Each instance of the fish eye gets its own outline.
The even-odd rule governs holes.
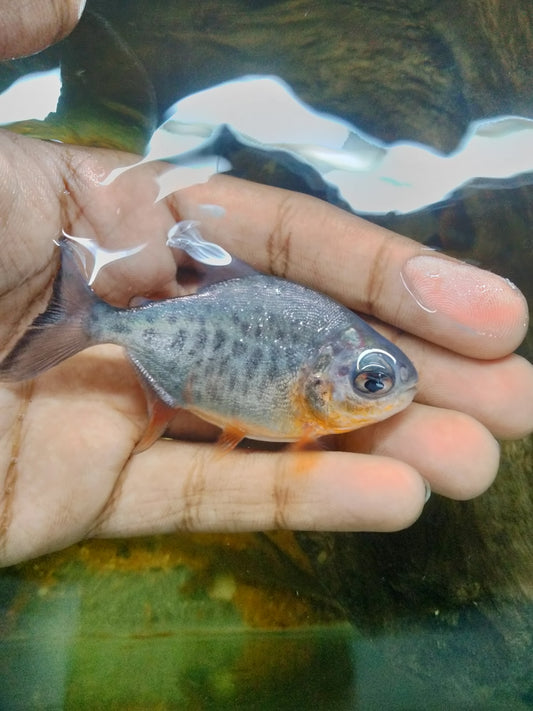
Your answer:
[[[394,368],[395,360],[385,352],[378,350],[363,352],[358,359],[352,375],[352,384],[355,390],[367,396],[381,397],[390,391],[393,387],[395,383],[395,372]]]
[[[393,386],[394,382],[392,378],[385,373],[378,371],[365,371],[357,374],[353,381],[354,388],[360,392],[372,395],[382,395],[387,393]]]

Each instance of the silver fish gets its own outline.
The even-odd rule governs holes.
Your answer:
[[[61,264],[50,303],[0,365],[0,380],[17,381],[33,377],[94,344],[111,343],[122,346],[139,374],[153,407],[151,423],[141,445],[145,447],[161,434],[176,409],[184,408],[221,427],[227,444],[233,445],[243,437],[276,441],[302,441],[351,430],[383,419],[405,408],[414,396],[418,373],[406,355],[347,308],[328,297],[296,283],[255,272],[209,285],[192,295],[148,303],[129,309],[113,307],[98,297],[87,284],[77,264],[74,247],[65,238],[60,242]]]

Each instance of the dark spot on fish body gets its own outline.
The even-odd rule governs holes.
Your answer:
[[[194,370],[194,377],[189,388],[189,398],[191,403],[221,412],[227,415],[240,414],[239,399],[241,381],[238,369],[232,368],[231,361],[223,362],[220,369],[214,367],[214,363],[210,358],[199,363]]]
[[[247,379],[252,378],[256,373],[263,359],[263,349],[258,346],[255,346],[250,353],[249,353],[245,363],[245,374]]]
[[[297,370],[301,367],[302,363],[302,355],[297,348],[296,348],[291,345],[289,345],[284,348],[284,355],[286,367],[287,371],[293,371]]]
[[[243,337],[248,337],[250,333],[251,328],[251,324],[248,322],[241,322],[240,327],[240,332]]]
[[[255,387],[255,384],[245,376],[241,370],[234,363],[233,366],[219,381],[219,397],[224,404],[228,411],[236,416],[241,417],[247,412],[253,403],[248,397],[252,386]]]
[[[179,328],[175,334],[171,342],[171,348],[177,351],[182,351],[186,345],[187,335],[185,329]]]
[[[184,355],[190,360],[199,362],[204,356],[204,349],[207,337],[205,333],[205,329],[200,324],[195,324],[188,333],[186,331],[186,339],[184,345]]]
[[[270,351],[269,356],[270,356],[267,361],[267,366],[266,371],[268,379],[271,381],[275,380],[279,375],[279,368],[280,364],[274,352]]]
[[[123,335],[130,334],[132,331],[131,326],[123,319],[118,318],[114,326],[115,332],[119,335]]]
[[[231,354],[227,354],[220,357],[217,362],[218,366],[217,370],[219,377],[223,377],[227,371],[231,361]]]
[[[144,341],[151,344],[152,343],[158,338],[158,333],[156,329],[154,328],[144,328],[142,331],[142,336]]]
[[[214,333],[213,343],[212,348],[213,352],[216,353],[224,346],[227,340],[227,337],[225,333],[222,329],[216,329]]]
[[[266,386],[283,378],[290,378],[298,372],[302,366],[302,357],[293,348],[285,346],[281,347],[276,347],[269,348],[263,355],[260,365],[261,375],[266,378]]]
[[[200,327],[195,331],[194,336],[193,347],[198,351],[204,350],[207,343],[207,333],[205,327]]]
[[[231,354],[234,358],[242,358],[245,354],[247,350],[247,344],[242,340],[234,340],[232,345]]]

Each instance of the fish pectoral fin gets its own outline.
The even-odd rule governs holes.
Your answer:
[[[163,435],[169,424],[180,408],[175,406],[170,405],[163,400],[164,396],[169,397],[165,392],[151,377],[149,373],[138,359],[133,355],[128,353],[129,358],[138,376],[146,398],[147,408],[149,416],[149,422],[143,435],[134,449],[134,453],[138,453],[144,451]]]
[[[177,409],[169,406],[159,399],[153,398],[148,401],[148,406],[150,418],[144,434],[135,446],[134,453],[138,453],[143,451],[150,447],[153,443],[163,435],[173,417],[176,415]]]
[[[323,451],[325,448],[322,442],[321,442],[314,437],[303,437],[293,442],[292,442],[287,446],[286,451],[291,452]]]
[[[235,426],[226,426],[222,431],[216,443],[220,453],[223,454],[232,450],[246,437],[246,432],[240,428]]]

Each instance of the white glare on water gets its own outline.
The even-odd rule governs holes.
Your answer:
[[[285,152],[317,171],[325,182],[338,188],[341,196],[356,212],[377,214],[390,212],[405,213],[417,210],[445,199],[458,188],[477,178],[504,180],[533,171],[533,119],[516,116],[500,116],[473,122],[454,151],[447,155],[421,143],[399,141],[387,144],[362,132],[342,119],[318,112],[300,100],[286,83],[275,76],[247,76],[195,93],[177,102],[169,111],[169,118],[154,134],[155,141],[143,161],[152,160],[152,150],[157,148],[157,158],[171,159],[206,149],[224,124],[241,144]],[[160,150],[164,144],[167,155],[161,155]]]
[[[473,122],[454,151],[446,155],[424,144],[408,141],[383,142],[364,133],[343,119],[317,111],[300,100],[284,80],[271,76],[245,76],[195,93],[181,99],[169,110],[167,120],[154,132],[146,155],[138,163],[112,171],[103,183],[108,184],[136,165],[156,160],[171,160],[178,165],[159,177],[159,199],[190,184],[206,181],[213,173],[228,170],[230,164],[216,156],[215,142],[224,126],[242,145],[284,152],[307,168],[311,167],[325,183],[335,187],[355,212],[372,214],[412,212],[447,199],[454,191],[476,179],[496,180],[501,188],[510,179],[533,172],[533,119],[517,116],[497,116]],[[6,123],[21,117],[20,108],[31,108],[31,117],[35,118],[55,109],[60,86],[59,69],[39,75],[31,75],[17,82],[0,96],[0,121]],[[46,97],[49,103],[38,108],[35,102]]]
[[[8,87],[0,96],[0,124],[5,124],[32,119],[42,120],[50,113],[55,111],[58,103],[61,87],[60,69],[57,67],[49,71],[32,73],[20,78]]]

